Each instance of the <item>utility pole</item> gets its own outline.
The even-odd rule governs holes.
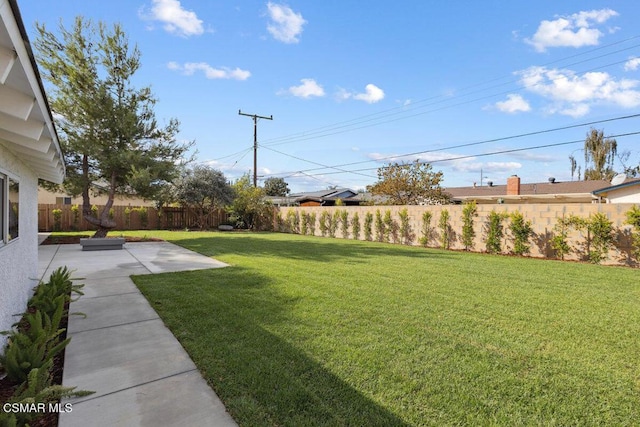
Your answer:
[[[272,115],[268,117],[256,115],[257,114],[249,114],[243,113],[239,109],[239,115],[247,116],[253,118],[254,126],[254,155],[253,178],[253,183],[254,187],[257,187],[257,146],[257,121],[260,117],[260,119],[274,120]]]

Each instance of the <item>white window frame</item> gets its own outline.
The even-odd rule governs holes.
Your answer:
[[[1,212],[0,219],[0,248],[20,239],[20,233],[14,238],[8,241],[9,233],[9,181],[16,181],[20,186],[20,179],[15,175],[0,169],[0,185],[2,185],[2,191],[0,191],[0,198],[1,196],[0,205]],[[20,225],[20,213],[18,210],[18,228]]]

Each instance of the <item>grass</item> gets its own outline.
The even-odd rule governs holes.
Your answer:
[[[248,426],[365,425],[640,425],[640,286],[636,269],[424,249],[382,244],[280,234],[145,232],[231,264],[230,268],[134,277],[136,283],[171,329],[239,424]]]

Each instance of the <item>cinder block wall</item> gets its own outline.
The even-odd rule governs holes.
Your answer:
[[[615,245],[604,264],[635,265],[637,261],[632,257],[631,227],[624,224],[626,218],[625,214],[634,204],[531,204],[477,205],[477,215],[474,219],[475,240],[472,250],[478,252],[486,252],[486,237],[485,226],[488,216],[493,211],[510,213],[520,211],[526,219],[531,221],[534,234],[530,240],[531,249],[529,256],[543,258],[555,258],[556,254],[551,245],[554,234],[553,230],[558,218],[571,215],[587,218],[592,214],[599,212],[604,214],[611,220],[616,231]],[[319,220],[323,210],[333,215],[336,210],[347,210],[350,222],[356,212],[360,218],[361,230],[359,239],[364,240],[364,219],[367,212],[371,212],[375,219],[376,209],[383,215],[389,210],[395,223],[400,226],[399,212],[407,208],[412,236],[411,245],[420,245],[419,240],[422,235],[423,224],[422,217],[425,211],[432,211],[431,227],[434,229],[433,236],[428,243],[428,247],[440,247],[441,231],[438,224],[443,210],[448,210],[450,218],[449,223],[453,231],[449,249],[458,250],[464,249],[462,242],[462,215],[463,205],[445,205],[443,206],[343,206],[321,207],[282,207],[278,213],[285,222],[289,211],[297,212],[300,217],[303,212],[309,214],[316,213],[315,235],[320,236]],[[567,241],[574,250],[564,258],[570,260],[580,260],[585,258],[585,236],[580,232],[572,230]],[[508,255],[512,250],[512,241],[508,228],[510,220],[506,218],[503,222],[505,236],[502,242],[502,252]],[[340,227],[338,227],[335,237],[342,238]],[[349,225],[349,239],[354,238]],[[375,240],[375,227],[372,227],[372,235]]]

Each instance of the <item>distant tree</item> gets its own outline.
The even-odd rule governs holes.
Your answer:
[[[103,237],[117,225],[109,216],[116,194],[133,193],[147,199],[153,199],[160,189],[179,175],[179,166],[191,145],[176,142],[179,123],[174,118],[164,127],[158,126],[153,109],[156,101],[149,87],[135,88],[131,82],[140,66],[140,51],[135,47],[130,47],[127,36],[118,24],[109,29],[101,22],[98,27],[78,16],[69,31],[60,24],[60,38],[41,24],[37,25],[38,36],[34,44],[43,75],[53,86],[49,92],[51,106],[57,117],[56,123],[65,156],[67,177],[63,187],[72,195],[83,195],[82,213],[85,220],[97,228],[94,237]],[[101,212],[93,211],[89,191],[98,182],[109,198]]]
[[[263,188],[253,186],[249,175],[244,175],[232,185],[234,192],[234,199],[227,209],[231,216],[231,218],[239,228],[254,229],[259,229],[268,225],[271,219],[270,214],[273,206],[265,202],[264,198],[265,192]]]
[[[207,218],[210,214],[229,205],[233,200],[234,196],[234,192],[232,188],[228,183],[223,173],[210,167],[202,165],[198,165],[190,169],[186,170],[181,178],[176,182],[175,191],[177,200],[183,205],[194,209],[198,217],[198,225],[201,230],[205,229],[209,225]]]
[[[605,138],[602,130],[597,130],[592,128],[587,135],[584,145],[585,164],[584,175],[584,180],[602,180],[600,179],[610,180],[615,174],[613,166],[617,153],[617,143],[615,139]]]
[[[267,196],[275,196],[284,197],[288,195],[290,191],[286,182],[283,178],[272,177],[265,179],[264,186],[264,191]]]
[[[378,169],[378,182],[373,185],[367,187],[372,194],[386,197],[388,204],[401,205],[435,204],[447,202],[449,198],[440,185],[443,175],[441,171],[433,172],[430,164],[423,163],[416,161],[412,163],[396,163],[385,166]]]

